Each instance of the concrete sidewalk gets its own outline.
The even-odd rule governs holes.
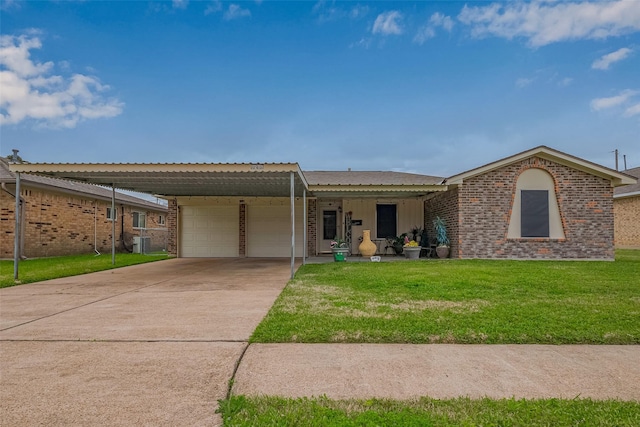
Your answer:
[[[571,398],[616,399],[640,401],[640,346],[550,345],[450,345],[446,344],[424,345],[389,344],[251,344],[245,354],[236,375],[232,392],[236,394],[257,395],[276,395],[295,398],[325,395],[334,399],[361,398],[379,398],[408,399],[426,396],[445,399],[460,396],[502,398]]]

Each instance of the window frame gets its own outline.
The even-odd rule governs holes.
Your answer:
[[[520,225],[521,229],[520,234],[520,238],[550,238],[550,232],[549,190],[534,190],[522,189],[520,192]]]
[[[391,203],[376,203],[376,239],[386,239],[390,237],[396,237],[398,229],[398,208],[397,204]],[[381,222],[380,208],[384,206],[385,208],[389,207],[393,207],[393,211],[394,221],[393,227],[394,233],[389,235],[381,235],[381,228],[384,229],[384,227],[381,227]]]
[[[166,220],[165,215],[161,214],[159,214],[158,217],[158,224],[161,225],[166,225]]]
[[[117,222],[118,213],[118,209],[114,207],[113,211],[111,206],[107,206],[106,209],[106,218],[108,221],[112,221],[116,220]],[[113,218],[113,213],[115,213],[115,218]]]
[[[132,225],[134,229],[142,229],[146,228],[146,212],[138,211],[133,211],[132,214]],[[143,219],[143,224],[144,225],[140,226],[140,218],[141,216],[144,220]]]

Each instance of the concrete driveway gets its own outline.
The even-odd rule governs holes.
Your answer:
[[[226,397],[228,382],[252,332],[267,312],[287,282],[290,272],[290,261],[277,259],[174,259],[155,263],[13,287],[0,290],[0,425],[218,425],[221,421],[216,412],[218,399]]]

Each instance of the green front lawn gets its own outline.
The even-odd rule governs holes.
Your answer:
[[[417,426],[618,426],[640,426],[640,406],[637,402],[607,401],[594,401],[586,399],[563,400],[559,399],[527,400],[504,399],[496,400],[487,398],[475,400],[464,398],[441,400],[427,398],[411,401],[397,401],[376,399],[335,401],[326,398],[300,399],[288,399],[276,397],[262,397],[250,398],[239,396],[220,402],[220,410],[225,426]]]
[[[438,260],[386,263],[333,263],[302,266],[252,336],[251,342],[307,342],[322,343],[345,342],[394,343],[536,343],[559,344],[640,344],[640,250],[621,250],[615,262],[581,261]]]
[[[29,283],[63,277],[71,276],[155,261],[167,259],[166,255],[153,256],[140,254],[118,254],[116,256],[116,264],[112,265],[112,254],[92,255],[83,255],[43,258],[23,260],[19,264],[19,283],[14,282],[14,261],[0,260],[0,288],[11,286],[22,283]]]

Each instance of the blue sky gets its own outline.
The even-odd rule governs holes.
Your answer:
[[[0,154],[8,155],[14,147],[31,162],[298,162],[305,170],[393,170],[448,176],[539,145],[545,145],[613,168],[615,148],[627,156],[628,167],[640,167],[640,1],[580,2],[368,2],[262,1],[240,2],[198,1],[52,1],[24,2],[1,0],[0,91]]]

